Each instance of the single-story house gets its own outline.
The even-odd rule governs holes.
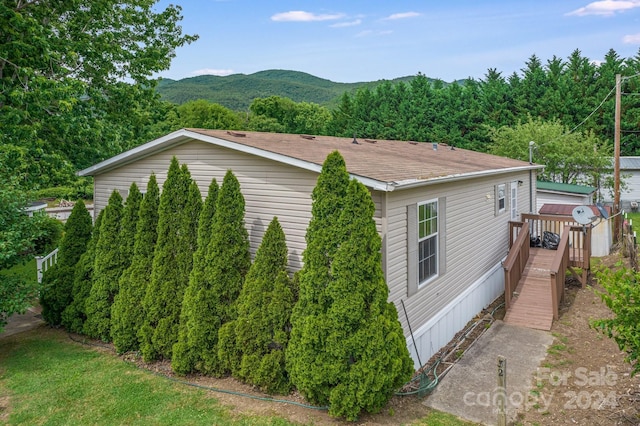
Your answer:
[[[536,181],[537,207],[536,211],[542,214],[541,209],[543,205],[548,204],[583,205],[591,205],[594,201],[594,195],[596,192],[596,188],[591,186],[570,184],[554,182],[542,181]]]
[[[329,153],[338,150],[344,158],[349,173],[368,187],[376,206],[375,219],[382,241],[382,263],[389,290],[389,300],[396,305],[410,351],[418,368],[416,352],[424,362],[446,344],[478,313],[504,292],[504,273],[501,263],[508,251],[508,221],[519,219],[520,211],[530,211],[530,176],[534,179],[541,166],[521,161],[452,147],[440,144],[303,135],[197,129],[182,129],[118,155],[79,172],[81,176],[94,176],[94,199],[96,215],[104,208],[112,191],[119,190],[125,199],[131,182],[144,189],[151,173],[155,173],[160,185],[165,181],[171,157],[176,156],[181,164],[186,164],[204,196],[213,177],[221,183],[226,170],[232,170],[239,180],[246,205],[245,221],[254,254],[271,219],[277,215],[286,235],[291,270],[300,269],[305,242],[305,234],[311,215],[311,194],[324,161]]]

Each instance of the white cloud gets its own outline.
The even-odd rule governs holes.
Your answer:
[[[640,7],[640,0],[602,0],[589,3],[585,6],[575,10],[566,14],[568,16],[585,16],[589,15],[610,16],[614,15],[615,13],[622,12],[639,7]]]
[[[348,27],[357,26],[361,24],[363,22],[359,19],[355,19],[357,20],[346,22],[342,22],[330,25],[330,27],[337,28]]]
[[[640,44],[640,33],[636,33],[636,34],[625,35],[623,38],[623,42],[627,44]]]
[[[341,14],[315,14],[310,12],[300,11],[291,11],[287,12],[279,13],[272,15],[271,20],[279,22],[315,22],[320,21],[335,20],[340,19],[345,15]]]
[[[201,69],[193,71],[189,74],[192,76],[208,75],[225,76],[235,73],[232,69],[218,69],[204,68],[206,69]]]
[[[394,20],[412,18],[416,17],[421,16],[421,14],[417,12],[405,12],[403,13],[396,13],[389,16],[384,19],[387,20]]]

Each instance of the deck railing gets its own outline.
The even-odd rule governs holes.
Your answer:
[[[38,283],[41,283],[43,278],[43,273],[50,267],[57,262],[58,247],[50,253],[45,256],[36,256],[37,278]]]
[[[514,292],[519,282],[529,257],[530,247],[530,243],[529,222],[519,223],[511,222],[510,231],[510,250],[503,264],[505,275],[505,306],[508,311]]]
[[[569,267],[569,238],[572,230],[565,228],[562,235],[557,251],[550,268],[550,288],[552,297],[553,317],[554,321],[558,319],[559,311],[559,306],[564,298],[565,281],[567,268]]]
[[[586,284],[590,267],[591,247],[591,234],[592,230],[590,226],[579,226],[571,216],[521,214],[522,221],[530,223],[531,236],[534,238],[538,237],[542,240],[545,231],[556,233],[562,236],[563,230],[568,228],[569,232],[569,263],[567,266],[571,272],[581,283],[584,288]],[[511,222],[510,229],[514,228],[516,222]],[[580,274],[572,268],[581,268]]]

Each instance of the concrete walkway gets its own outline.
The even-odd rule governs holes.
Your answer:
[[[7,324],[4,329],[0,334],[0,339],[14,334],[33,329],[45,323],[44,322],[41,317],[41,308],[38,306],[29,308],[25,314],[16,314],[10,317]]]
[[[426,399],[424,403],[428,406],[438,410],[448,412],[469,421],[490,425],[497,424],[498,407],[497,402],[499,393],[497,388],[498,372],[498,356],[506,357],[506,376],[507,422],[515,422],[517,410],[526,408],[529,398],[530,390],[534,387],[533,379],[541,362],[546,356],[548,347],[553,343],[553,337],[549,332],[509,325],[497,320],[475,343],[451,369],[433,392]]]

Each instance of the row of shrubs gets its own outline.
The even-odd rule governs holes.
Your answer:
[[[353,420],[363,411],[378,412],[414,371],[394,304],[387,302],[388,291],[380,264],[381,240],[373,221],[374,204],[366,187],[348,175],[342,156],[337,152],[328,155],[312,194],[312,217],[306,234],[307,246],[303,254],[304,267],[291,278],[287,272],[288,253],[284,231],[274,216],[251,263],[248,234],[244,224],[245,204],[237,178],[228,170],[220,187],[214,178],[204,201],[187,167],[173,157],[161,195],[154,175],[150,176],[144,197],[133,182],[125,204],[116,190],[92,227],[91,218],[83,203],[77,203],[68,221],[55,267],[47,271],[41,299],[45,321],[103,341],[112,341],[119,352],[139,351],[147,362],[167,358],[177,374],[199,373],[216,376],[231,375],[271,393],[289,393],[295,386],[311,403],[328,407],[331,414]]]

